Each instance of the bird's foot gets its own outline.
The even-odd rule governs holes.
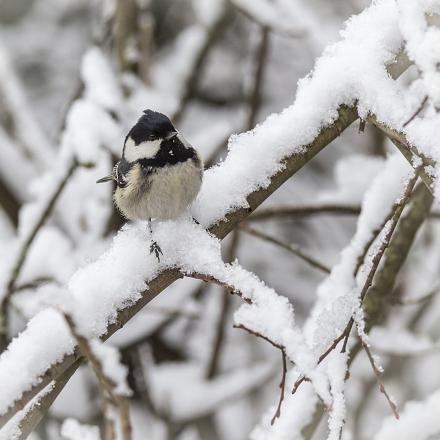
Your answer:
[[[156,241],[152,241],[151,245],[150,246],[150,254],[154,252],[159,263],[160,261],[160,255],[163,255],[163,253],[160,247],[157,243]]]

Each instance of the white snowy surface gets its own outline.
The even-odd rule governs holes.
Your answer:
[[[62,427],[61,431],[61,435],[65,438],[69,440],[99,440],[100,438],[99,428],[95,426],[81,424],[76,419],[69,418],[64,421]]]

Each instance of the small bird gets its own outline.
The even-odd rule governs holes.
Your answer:
[[[197,196],[201,186],[203,174],[203,163],[199,154],[183,137],[174,127],[169,118],[161,113],[150,110],[145,110],[137,122],[128,133],[125,139],[121,160],[115,165],[111,174],[98,180],[97,183],[112,181],[116,182],[116,189],[114,193],[114,202],[124,217],[129,220],[146,220],[152,237],[152,230],[151,219],[167,220],[174,219],[184,212]],[[154,252],[159,262],[162,251],[157,243],[152,239],[150,253]]]

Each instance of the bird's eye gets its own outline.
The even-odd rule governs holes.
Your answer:
[[[150,134],[148,137],[149,140],[155,140],[156,138],[156,136],[154,134]]]

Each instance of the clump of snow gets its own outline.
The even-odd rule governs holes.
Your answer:
[[[61,435],[65,438],[69,440],[99,440],[100,438],[99,427],[90,425],[86,425],[79,423],[76,419],[69,418],[64,421],[62,425],[61,431]]]

